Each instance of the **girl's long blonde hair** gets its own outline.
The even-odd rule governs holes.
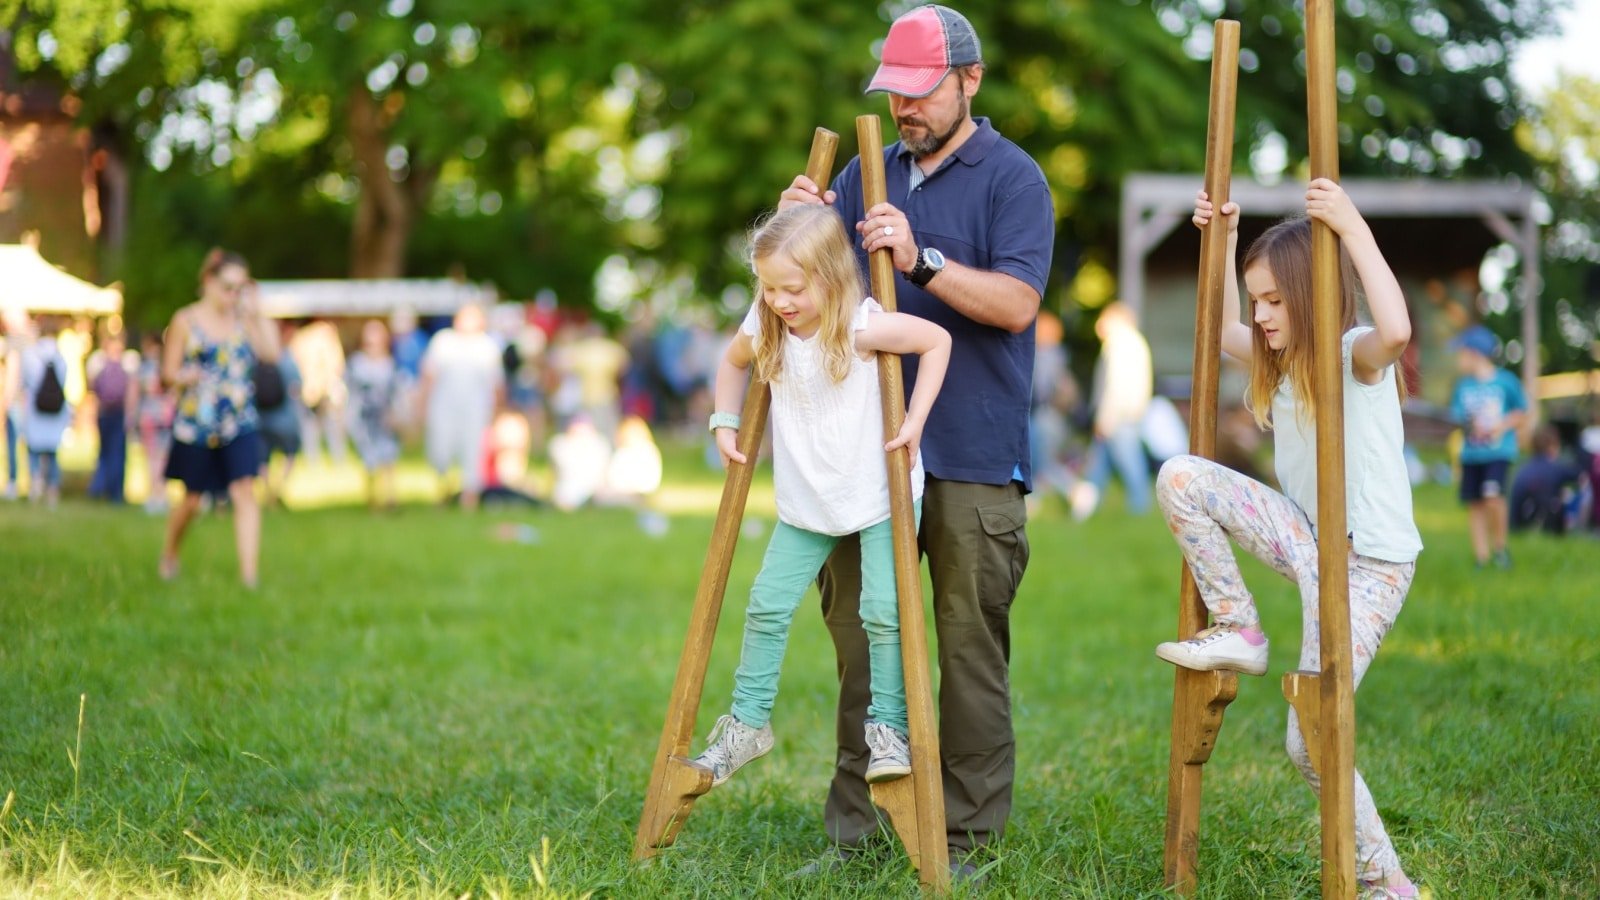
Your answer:
[[[850,370],[853,347],[849,327],[855,307],[867,294],[857,255],[842,218],[831,206],[808,204],[774,213],[759,223],[751,234],[751,263],[778,255],[787,256],[804,274],[806,288],[819,312],[819,330],[817,336],[825,371],[834,382],[844,381]],[[784,342],[788,332],[787,324],[763,299],[758,278],[755,288],[760,327],[754,341],[756,377],[769,383],[777,381],[781,373]]]
[[[1285,305],[1289,322],[1288,341],[1281,352],[1268,347],[1264,332],[1254,323],[1254,297],[1248,302],[1252,336],[1252,360],[1246,402],[1260,429],[1272,428],[1271,400],[1286,377],[1297,408],[1297,416],[1303,424],[1314,421],[1315,405],[1313,366],[1313,319],[1311,245],[1311,223],[1308,217],[1295,217],[1275,224],[1252,243],[1244,258],[1241,271],[1264,264],[1273,277],[1280,301]],[[1347,254],[1340,248],[1340,332],[1342,336],[1357,324],[1356,316],[1358,279]],[[1395,363],[1396,388],[1403,403],[1408,393],[1402,367]]]

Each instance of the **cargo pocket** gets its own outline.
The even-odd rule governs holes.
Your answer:
[[[978,585],[980,605],[986,616],[1005,615],[1013,600],[1028,562],[1029,549],[1025,531],[1027,513],[1025,500],[1020,497],[977,508],[980,522],[988,540],[982,555],[983,563]]]

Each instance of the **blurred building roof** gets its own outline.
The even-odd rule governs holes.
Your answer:
[[[492,305],[498,298],[493,287],[448,279],[332,279],[328,280],[264,280],[259,282],[262,306],[267,315],[277,318],[357,317],[387,316],[401,310],[424,316],[450,315],[469,303]]]
[[[1503,240],[1525,250],[1537,240],[1534,187],[1517,179],[1486,181],[1415,179],[1346,178],[1340,182],[1370,224],[1395,269],[1417,266],[1444,274],[1466,266],[1476,271],[1486,251]],[[1188,225],[1196,192],[1204,183],[1203,175],[1137,173],[1126,178],[1122,192],[1122,253],[1119,276],[1126,303],[1141,309],[1144,261],[1158,266],[1171,260],[1192,268],[1198,261],[1199,231]],[[1270,186],[1246,178],[1234,178],[1229,195],[1242,209],[1239,242],[1241,250],[1275,221],[1305,213],[1305,184],[1290,178]]]
[[[1538,347],[1539,332],[1540,200],[1532,185],[1513,176],[1498,180],[1392,179],[1353,177],[1339,181],[1369,223],[1390,267],[1403,284],[1460,279],[1478,289],[1478,273],[1487,251],[1502,242],[1512,245],[1526,263],[1516,287],[1523,347]],[[1157,356],[1157,374],[1173,374],[1190,366],[1194,288],[1201,242],[1199,230],[1189,225],[1196,193],[1204,185],[1204,174],[1131,173],[1123,182],[1118,275],[1119,297],[1136,311],[1146,332],[1163,331],[1171,341]],[[1246,178],[1233,178],[1229,197],[1241,207],[1238,244],[1241,251],[1278,219],[1305,214],[1305,183],[1291,178],[1269,185]],[[1527,352],[1520,362],[1522,382],[1531,397],[1535,391],[1539,353]],[[1181,308],[1158,298],[1179,284],[1186,288]],[[1411,305],[1415,317],[1427,315],[1427,305],[1415,296]],[[1439,322],[1440,332],[1459,329],[1461,322]],[[1414,332],[1413,345],[1429,344],[1430,336]],[[1437,355],[1443,342],[1432,340],[1440,346],[1425,349]]]

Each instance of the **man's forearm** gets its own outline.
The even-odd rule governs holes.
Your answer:
[[[1036,319],[1040,305],[1040,296],[1033,288],[1015,277],[1004,273],[977,269],[951,261],[923,288],[969,319],[1016,333],[1026,330]]]

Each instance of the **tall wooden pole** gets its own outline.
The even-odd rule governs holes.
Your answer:
[[[910,480],[911,462],[909,449],[902,447],[887,454],[891,520],[912,767],[909,777],[870,786],[875,803],[887,811],[924,885],[941,894],[948,889],[950,872],[937,725],[933,705],[924,612],[920,561]],[[866,210],[887,200],[881,127],[878,115],[864,115],[856,117],[864,206]],[[897,435],[903,422],[905,398],[901,362],[895,354],[881,353],[877,355],[885,442]],[[885,247],[869,254],[870,291],[887,312],[897,308],[892,251]]]
[[[1340,279],[1340,245],[1331,227],[1314,220],[1312,226],[1315,417],[1317,436],[1320,644],[1320,758],[1319,762],[1324,900],[1342,900],[1355,897],[1354,776],[1355,726],[1348,579],[1350,545],[1346,520],[1343,384],[1341,349],[1343,324]],[[1335,69],[1334,0],[1306,0],[1306,32],[1310,162],[1312,178],[1339,179]]]
[[[1229,199],[1232,167],[1240,27],[1236,20],[1219,20],[1215,23],[1205,167],[1205,189],[1217,212],[1202,233],[1198,289],[1190,415],[1190,453],[1207,458],[1215,458],[1223,296],[1227,267],[1228,225],[1219,210]],[[1237,695],[1237,674],[1230,672],[1205,672],[1177,667],[1175,678],[1164,867],[1165,884],[1186,895],[1196,888],[1202,777],[1203,767],[1211,755],[1226,706]],[[1207,610],[1186,562],[1181,573],[1178,639],[1189,638],[1206,627]]]
[[[741,417],[737,446],[748,462],[729,464],[721,500],[691,612],[690,622],[635,840],[633,855],[636,860],[645,860],[672,843],[698,797],[711,789],[711,774],[686,762],[703,691],[706,671],[752,479],[767,422],[770,398],[770,386],[752,376]],[[823,188],[829,182],[839,135],[820,127],[815,132],[806,171],[807,177]]]

